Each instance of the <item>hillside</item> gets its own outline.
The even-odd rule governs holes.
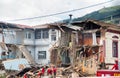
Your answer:
[[[99,10],[86,15],[82,17],[79,17],[72,20],[75,21],[80,21],[88,19],[94,19],[103,21],[113,23],[113,19],[115,23],[116,18],[117,19],[120,19],[120,5],[117,6],[115,6],[104,8]],[[67,22],[70,20],[66,19],[68,20],[64,20],[63,22]],[[112,17],[112,22],[111,20]]]

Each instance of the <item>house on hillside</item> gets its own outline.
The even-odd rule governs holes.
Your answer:
[[[120,27],[116,25],[112,24],[105,23],[100,21],[94,20],[85,20],[87,21],[78,22],[74,22],[71,24],[77,26],[82,27],[81,32],[81,34],[79,36],[81,46],[83,46],[83,50],[79,50],[78,57],[81,57],[78,59],[83,61],[81,63],[85,64],[81,66],[85,69],[83,70],[89,73],[95,73],[97,69],[102,68],[107,69],[111,69],[111,68],[115,62],[116,59],[120,60],[120,48],[119,50],[120,42]]]

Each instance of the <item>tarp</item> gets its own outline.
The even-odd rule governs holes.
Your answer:
[[[6,70],[18,70],[19,71],[23,69],[23,68],[30,67],[30,66],[27,60],[23,58],[19,58],[21,59],[17,59],[7,60],[2,62]]]

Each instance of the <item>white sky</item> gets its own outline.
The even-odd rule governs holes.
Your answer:
[[[72,14],[73,16],[73,18],[80,17],[86,14],[100,9],[104,7],[108,7],[114,5],[118,5],[120,2],[120,0],[115,0],[111,2],[97,6],[81,10],[77,11],[64,14],[52,16],[50,17],[40,18],[29,20],[13,21],[11,21],[9,20],[20,19],[33,17],[46,15],[62,12],[75,9],[81,8],[96,4],[103,2],[109,1],[111,0],[0,0],[0,21],[15,23],[23,24],[28,25],[36,25],[52,22],[65,19],[69,18],[69,14]]]

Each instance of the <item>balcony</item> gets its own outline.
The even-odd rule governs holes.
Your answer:
[[[35,41],[35,45],[49,45],[50,44],[50,40],[48,39],[36,39]]]
[[[34,45],[34,39],[24,39],[23,42],[23,44],[28,45]]]

